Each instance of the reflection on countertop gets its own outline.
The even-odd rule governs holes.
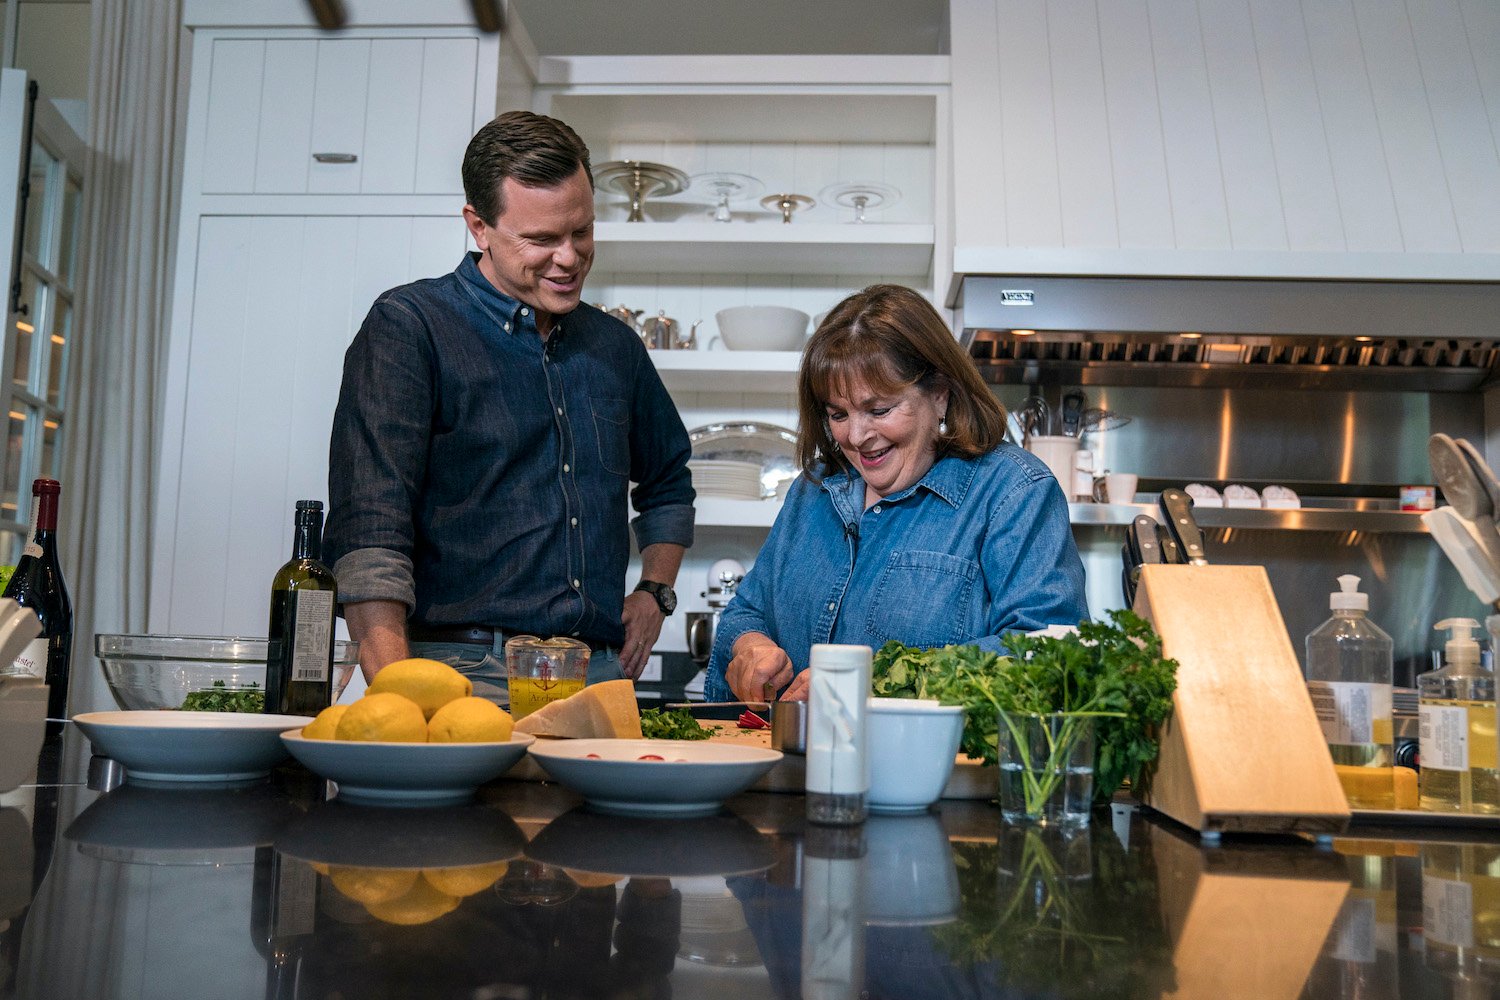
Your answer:
[[[1004,826],[990,803],[953,801],[914,817],[878,817],[849,830],[809,827],[800,795],[742,794],[717,816],[688,820],[626,820],[596,815],[557,785],[498,781],[467,806],[425,810],[369,808],[324,800],[326,787],[290,765],[261,782],[228,788],[89,788],[81,782],[26,788],[0,812],[0,997],[494,997],[818,997],[877,998],[1004,997],[1366,998],[1491,996],[1500,984],[1500,834],[1353,836],[1322,843],[1304,838],[1229,838],[1211,846],[1184,829],[1122,804],[1075,833]],[[54,807],[59,830],[32,865],[32,817]]]

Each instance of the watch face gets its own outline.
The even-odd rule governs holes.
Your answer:
[[[669,615],[673,613],[677,605],[677,598],[674,590],[669,585],[653,582],[643,582],[637,586],[636,590],[642,590],[652,594],[664,614]]]

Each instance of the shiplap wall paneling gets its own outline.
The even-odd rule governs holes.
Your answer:
[[[342,373],[342,355],[377,294],[395,285],[452,270],[464,249],[463,225],[452,218],[206,217],[201,221],[180,479],[175,485],[177,509],[167,629],[180,634],[262,634],[265,627],[264,588],[285,556],[295,499],[326,498],[328,436]]]
[[[956,247],[1241,251],[1258,262],[1293,252],[1444,254],[1497,252],[1500,234],[1500,7],[1481,0],[953,0],[952,15]]]
[[[284,38],[266,39],[220,38],[213,40],[201,188],[207,194],[314,194],[459,193],[462,189],[458,166],[475,126],[491,117],[492,103],[476,110],[473,97],[490,51],[473,38]],[[315,161],[316,153],[351,154],[357,159],[347,163]]]

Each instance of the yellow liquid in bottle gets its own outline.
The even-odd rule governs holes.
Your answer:
[[[1439,699],[1423,699],[1425,705],[1466,708],[1468,712],[1468,749],[1469,769],[1460,771],[1423,767],[1419,779],[1420,809],[1432,811],[1500,814],[1500,761],[1497,756],[1496,706],[1494,702]]]
[[[1394,763],[1393,744],[1393,725],[1390,717],[1372,719],[1371,724],[1372,744],[1329,744],[1329,750],[1335,764],[1365,767],[1389,767]]]
[[[561,700],[581,691],[584,686],[584,679],[511,678],[508,682],[510,699],[510,713],[514,719],[521,719],[551,702]]]

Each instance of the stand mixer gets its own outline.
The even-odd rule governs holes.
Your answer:
[[[707,588],[701,595],[707,599],[709,610],[688,612],[686,618],[686,639],[689,652],[697,669],[705,670],[710,658],[720,616],[732,598],[746,571],[742,563],[732,559],[722,559],[715,562],[709,570]]]

